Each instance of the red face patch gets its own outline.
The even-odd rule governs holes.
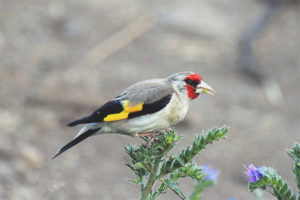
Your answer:
[[[192,74],[188,76],[185,79],[185,80],[187,84],[185,86],[187,90],[188,96],[190,99],[194,99],[198,97],[198,95],[200,94],[196,93],[195,94],[196,86],[201,82],[202,78],[200,75],[196,74]]]
[[[193,74],[192,74],[186,77],[187,78],[193,81],[195,81],[200,82],[202,79],[203,78],[199,75],[195,73]]]
[[[198,97],[199,93],[195,93],[195,88],[191,86],[186,84],[185,86],[187,90],[188,97],[191,99],[194,99]]]

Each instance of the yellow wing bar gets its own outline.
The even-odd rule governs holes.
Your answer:
[[[135,112],[141,111],[143,108],[143,103],[139,104],[135,106],[129,106],[129,101],[127,100],[122,103],[123,109],[123,111],[119,113],[111,114],[108,115],[102,120],[106,122],[112,121],[116,121],[120,120],[127,119],[130,113]]]

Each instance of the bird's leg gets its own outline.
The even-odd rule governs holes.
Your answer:
[[[138,133],[138,136],[141,137],[145,137],[145,136],[149,137],[149,141],[147,142],[147,146],[150,147],[151,147],[151,143],[154,141],[155,137],[155,136],[159,134],[159,132],[147,132],[143,133]]]

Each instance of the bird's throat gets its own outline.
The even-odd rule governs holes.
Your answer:
[[[193,99],[197,98],[199,94],[197,93],[195,93],[195,88],[189,85],[185,85],[185,86],[187,90],[188,97],[191,99]]]

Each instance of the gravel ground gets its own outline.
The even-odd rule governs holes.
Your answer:
[[[74,136],[79,128],[69,128],[64,126],[69,122],[88,113],[118,94],[131,84],[141,80],[167,76],[175,72],[189,70],[200,73],[208,83],[216,89],[217,93],[215,97],[203,95],[192,103],[192,108],[184,121],[175,127],[177,132],[185,137],[178,148],[191,144],[195,134],[217,125],[228,124],[231,128],[228,139],[210,146],[196,159],[199,164],[208,164],[218,169],[220,174],[218,184],[204,192],[203,199],[228,199],[232,197],[245,200],[255,199],[247,190],[247,181],[243,173],[243,166],[251,163],[275,167],[282,176],[295,188],[291,172],[292,162],[284,150],[291,148],[294,141],[299,140],[300,98],[299,88],[300,84],[300,4],[293,3],[281,8],[270,21],[267,27],[253,45],[256,62],[255,69],[266,75],[268,81],[262,85],[240,73],[237,65],[238,55],[238,43],[242,35],[263,10],[265,4],[248,0],[237,0],[219,1],[215,0],[189,1],[155,1],[63,0],[36,0],[20,1],[0,0],[0,192],[0,200],[32,200],[45,199],[49,200],[138,199],[140,189],[126,182],[126,178],[134,178],[124,163],[128,160],[123,148],[130,143],[141,143],[139,139],[116,135],[104,135],[91,138],[54,160],[50,160],[57,150]],[[193,187],[189,180],[181,183],[185,192],[189,193]],[[161,199],[177,199],[169,193]],[[264,199],[272,199],[270,195],[266,195]]]

